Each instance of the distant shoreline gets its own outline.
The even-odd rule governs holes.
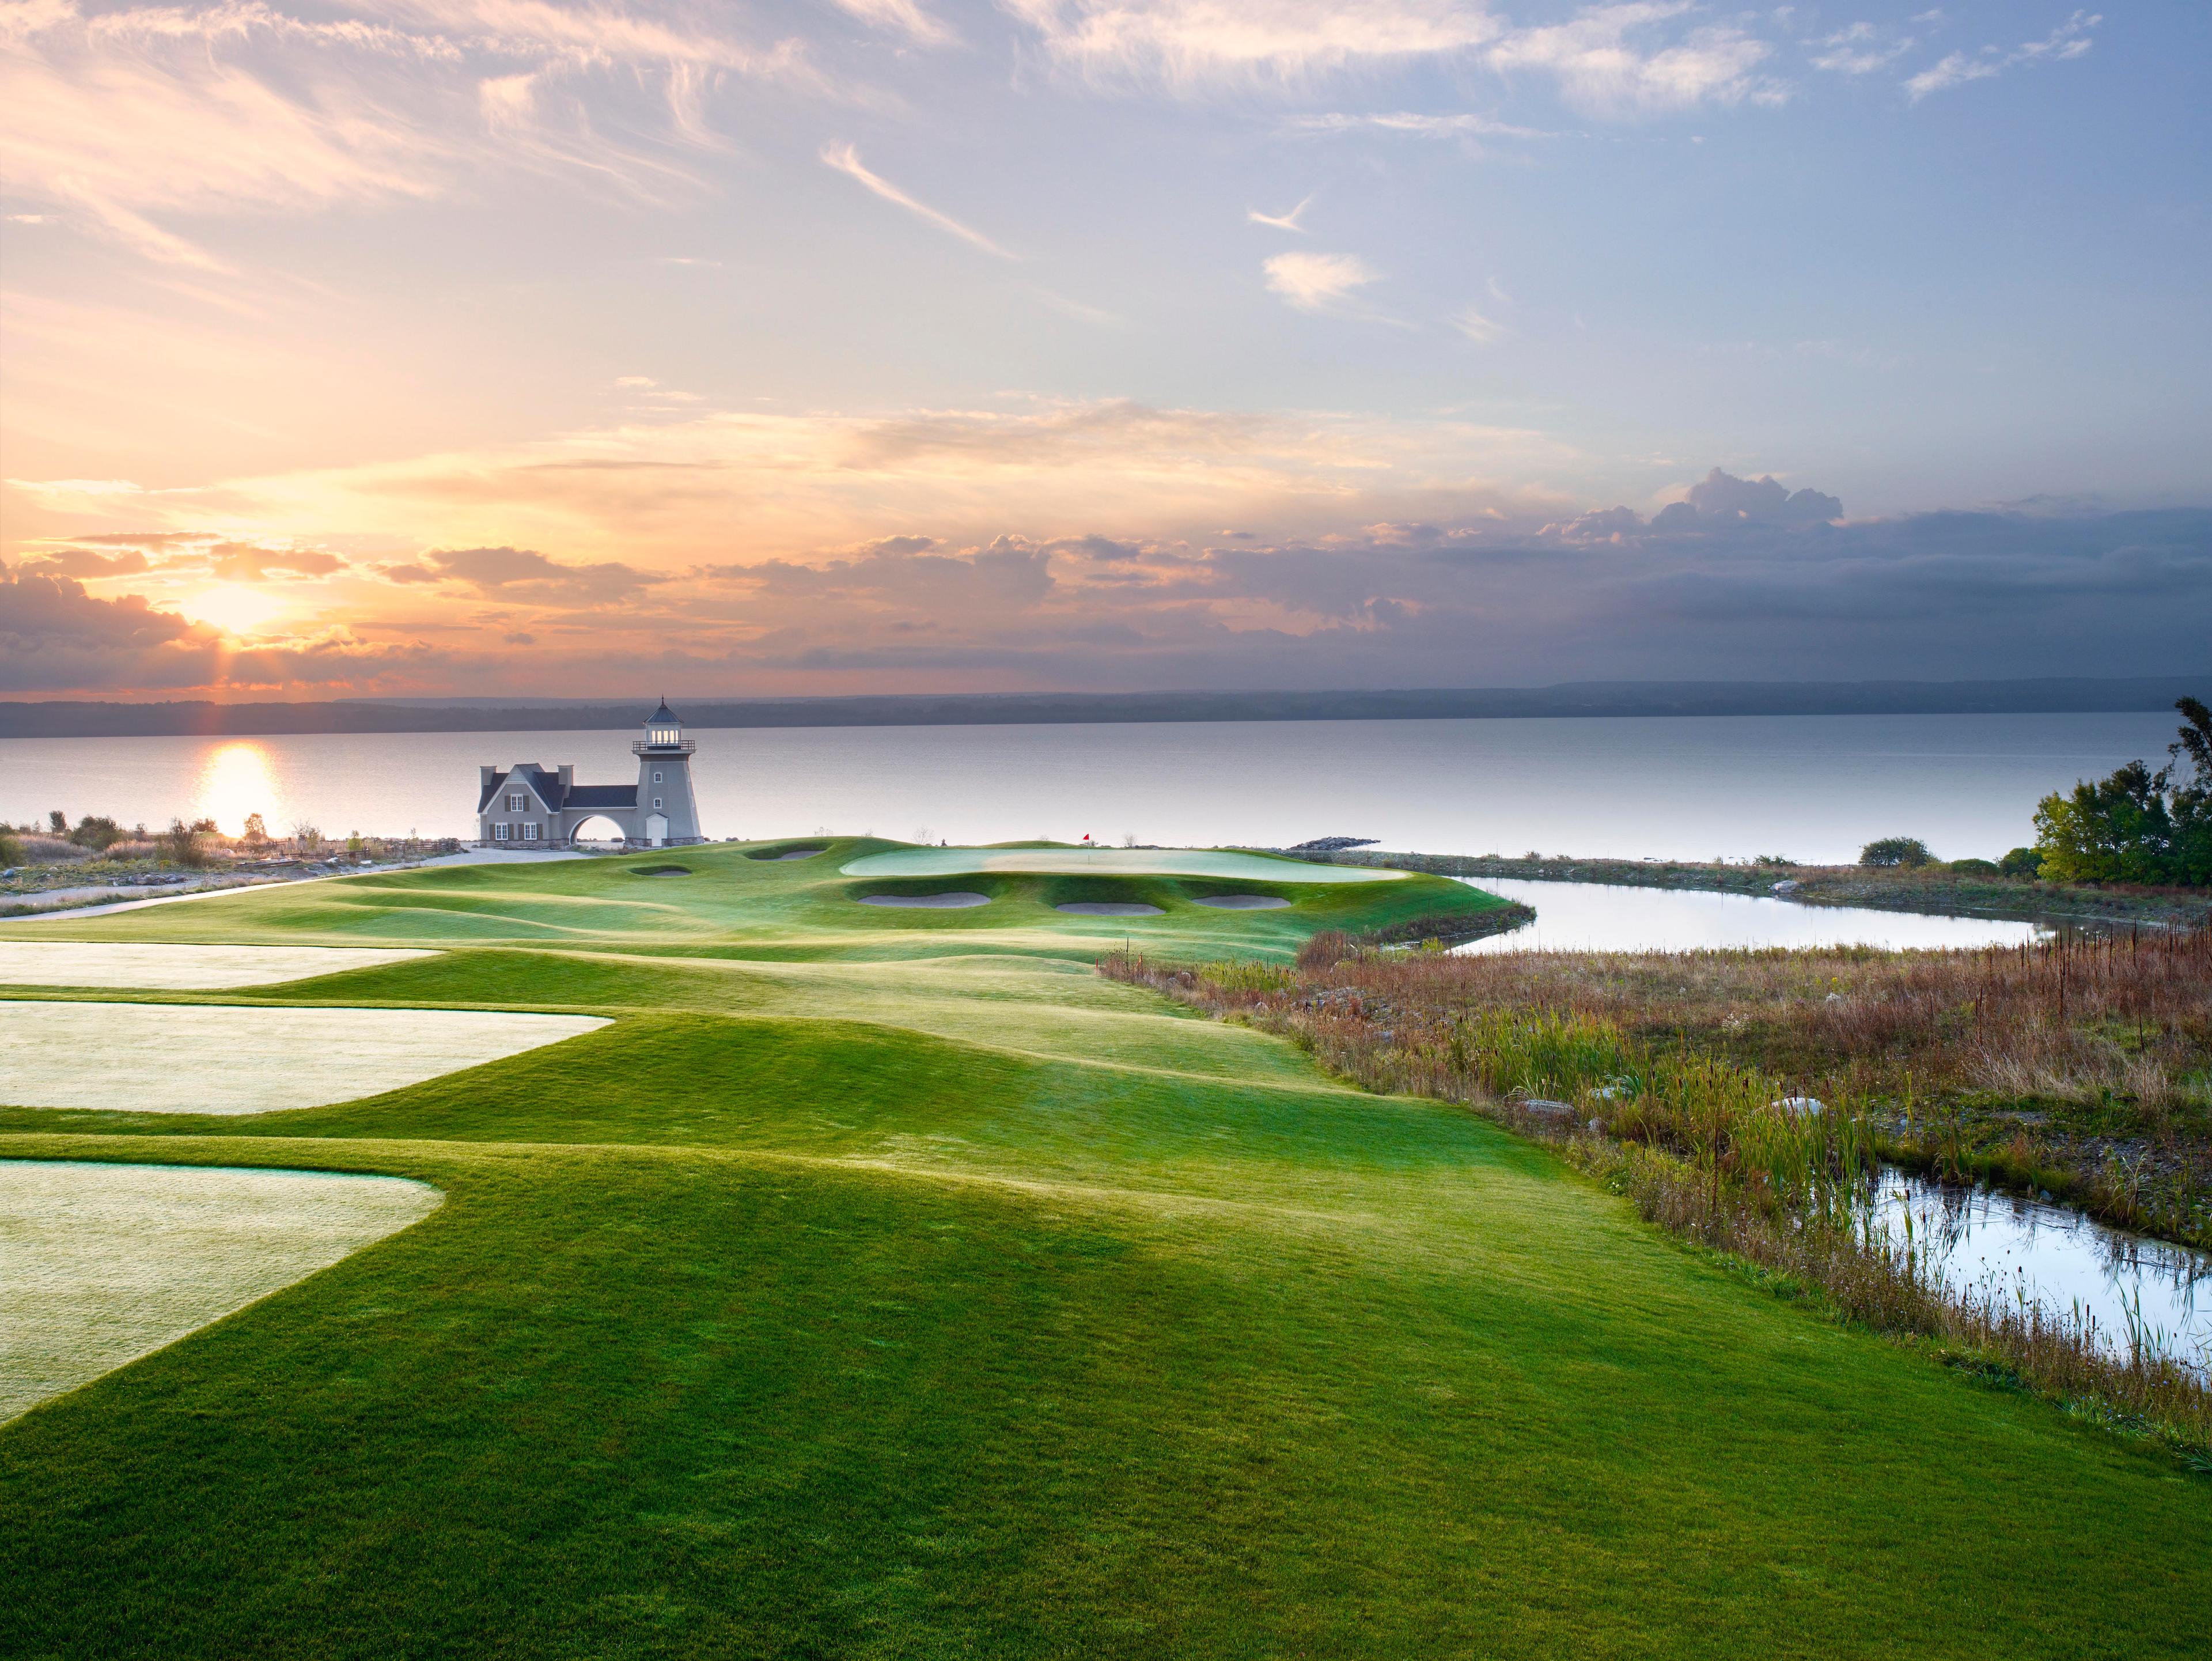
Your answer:
[[[2184,694],[2212,695],[2212,670],[2168,676],[1955,681],[1770,682],[1577,682],[1545,687],[1314,691],[897,695],[781,698],[676,700],[693,728],[744,728],[1331,721],[2166,712]],[[0,701],[0,738],[185,736],[212,737],[361,733],[611,730],[636,727],[654,700],[483,701],[165,702]]]

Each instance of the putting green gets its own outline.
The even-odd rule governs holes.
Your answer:
[[[989,873],[1116,876],[1172,875],[1292,884],[1368,883],[1403,879],[1408,873],[1396,870],[1324,865],[1231,850],[1094,849],[1057,847],[910,849],[867,855],[842,867],[845,875],[869,877],[922,877]]]
[[[416,1221],[441,1202],[435,1189],[390,1177],[100,1163],[0,1160],[0,1421],[178,1339]]]

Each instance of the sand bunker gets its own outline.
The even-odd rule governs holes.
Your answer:
[[[0,1421],[171,1342],[416,1221],[442,1202],[437,1190],[406,1179],[286,1171],[0,1160]]]
[[[435,955],[419,949],[153,944],[0,940],[0,984],[137,989],[153,990],[210,990],[272,984]]]
[[[1289,899],[1279,897],[1244,894],[1206,897],[1195,898],[1194,904],[1204,907],[1229,910],[1255,910],[1288,908],[1292,903]]]
[[[315,1106],[379,1093],[562,1041],[610,1024],[605,1018],[453,1010],[307,1008],[0,1001],[0,1103],[19,1106],[234,1116]]]
[[[1164,916],[1163,909],[1148,904],[1120,902],[1073,902],[1056,905],[1054,910],[1066,914],[1109,916]]]
[[[870,855],[842,867],[844,874],[867,877],[927,877],[982,873],[1166,874],[1286,884],[1363,883],[1402,879],[1407,873],[1394,870],[1315,864],[1242,852],[1194,849],[917,848]]]
[[[865,905],[907,909],[965,909],[988,904],[990,897],[969,891],[950,891],[927,895],[872,895],[860,897],[858,903]]]

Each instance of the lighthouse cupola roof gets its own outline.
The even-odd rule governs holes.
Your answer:
[[[647,725],[681,725],[680,720],[669,708],[664,697],[654,713],[648,719]]]

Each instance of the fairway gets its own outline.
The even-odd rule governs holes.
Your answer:
[[[53,926],[81,941],[424,948],[432,953],[243,995],[168,994],[139,1003],[0,996],[0,1031],[56,1080],[68,1061],[95,1081],[66,1100],[0,1110],[0,1153],[210,1180],[249,1167],[393,1177],[445,1196],[421,1220],[0,1426],[0,1653],[59,1657],[1340,1657],[2195,1656],[2212,1579],[2212,1486],[2143,1442],[1853,1329],[1659,1234],[1540,1149],[1454,1106],[1350,1088],[1289,1043],[1097,975],[1091,963],[1139,929],[1149,950],[1282,963],[1318,928],[1382,934],[1467,921],[1497,902],[1440,878],[1328,883],[1237,875],[1236,894],[1284,905],[1215,909],[1216,876],[965,867],[973,909],[862,907],[879,888],[945,891],[944,873],[852,874],[875,856],[947,853],[836,838],[818,860],[757,857],[786,845],[686,847],[684,879],[644,877],[665,855],[392,873]],[[222,1103],[246,1074],[318,1064],[317,1023],[368,1015],[427,1031],[442,1019],[574,1023],[581,1036],[243,1117],[169,1110],[130,1021],[232,1023],[192,1063],[200,1102]],[[47,1203],[28,1231],[67,1238]]]
[[[842,867],[846,874],[859,876],[941,876],[986,872],[1121,876],[1170,875],[1305,884],[1358,883],[1401,879],[1406,873],[1389,869],[1318,864],[1231,850],[1097,849],[1019,846],[1016,847],[902,849],[865,856]]]
[[[399,1179],[306,1171],[252,1171],[21,1160],[0,1162],[0,1421],[149,1353],[422,1219],[441,1202],[434,1189]]]

